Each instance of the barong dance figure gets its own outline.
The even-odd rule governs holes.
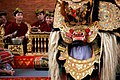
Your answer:
[[[50,35],[49,46],[49,66],[51,78],[51,80],[75,80],[93,80],[91,79],[98,80],[115,80],[116,69],[118,60],[119,48],[119,44],[117,40],[120,36],[119,29],[120,31],[120,16],[119,5],[114,5],[117,3],[109,2],[102,1],[96,0],[58,0],[56,6],[54,16],[54,28],[51,33]]]

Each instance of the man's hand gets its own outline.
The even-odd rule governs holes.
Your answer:
[[[7,34],[9,35],[4,36],[4,40],[5,39],[9,37],[11,37],[11,38],[17,34],[17,31],[16,31],[11,34]]]
[[[9,38],[7,37],[12,37],[12,34],[10,34],[5,36],[4,35],[4,39]]]
[[[6,70],[4,71],[12,76],[14,75],[15,71],[10,70]]]

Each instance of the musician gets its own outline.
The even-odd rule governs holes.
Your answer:
[[[12,37],[20,37],[24,38],[26,33],[27,33],[28,29],[27,25],[23,22],[23,11],[21,9],[17,8],[16,9],[13,14],[14,14],[15,22],[14,22],[8,26],[5,34],[5,37],[11,36]]]
[[[9,37],[12,38],[17,38],[22,39],[23,47],[24,47],[23,50],[24,48],[24,53],[26,53],[27,48],[26,44],[27,44],[26,40],[27,42],[26,37],[26,36],[28,29],[27,23],[23,21],[24,16],[23,18],[23,12],[20,8],[16,8],[13,14],[15,19],[15,22],[11,23],[6,29],[6,32],[4,37],[5,39]]]
[[[6,34],[6,29],[9,24],[11,24],[11,21],[7,20],[7,13],[3,11],[0,11],[0,26],[3,26]]]

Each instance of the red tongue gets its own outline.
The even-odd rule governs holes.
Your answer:
[[[75,52],[75,54],[78,53],[79,53],[79,49],[77,45],[76,48],[75,46],[73,50],[74,50],[72,53],[74,54]],[[70,50],[72,51],[72,49]]]

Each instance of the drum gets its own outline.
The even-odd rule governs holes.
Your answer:
[[[43,69],[48,69],[48,57],[35,57],[34,62],[34,67],[36,70]]]
[[[13,55],[12,54],[9,50],[5,49],[0,49],[0,64],[10,63],[13,59]]]

